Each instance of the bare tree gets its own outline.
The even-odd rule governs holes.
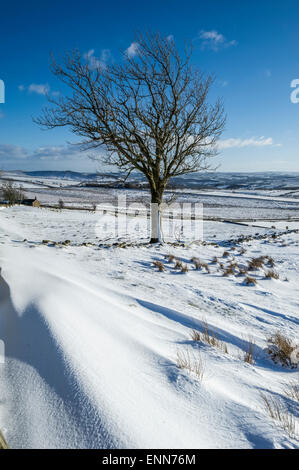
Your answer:
[[[3,183],[1,188],[2,196],[8,203],[8,204],[13,205],[19,203],[20,203],[24,200],[25,196],[22,186],[17,187],[12,181],[8,181],[4,183]]]
[[[211,106],[208,102],[208,93],[213,82],[213,77],[204,75],[191,66],[192,47],[187,46],[181,55],[172,39],[162,37],[159,33],[137,34],[133,55],[125,51],[121,64],[104,65],[99,61],[87,62],[76,49],[66,55],[63,62],[59,64],[52,58],[51,68],[55,76],[69,87],[70,94],[58,98],[48,97],[53,107],[46,107],[35,122],[47,129],[68,126],[72,132],[80,137],[82,149],[105,149],[104,163],[115,165],[129,173],[134,170],[143,173],[149,184],[151,194],[152,220],[152,242],[159,241],[159,207],[162,201],[164,191],[170,178],[211,168],[209,159],[217,154],[216,144],[224,126],[225,120],[222,103],[218,101]]]

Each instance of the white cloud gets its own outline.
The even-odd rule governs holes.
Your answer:
[[[101,61],[97,58],[94,55],[94,49],[90,49],[87,53],[84,54],[84,57],[88,63],[90,68],[93,69],[100,68],[102,65]]]
[[[35,93],[41,95],[45,95],[49,93],[50,88],[48,84],[37,84],[33,83],[29,85],[28,90],[29,93]]]
[[[222,150],[230,148],[237,148],[252,147],[275,146],[280,146],[280,144],[274,144],[272,137],[265,138],[263,135],[262,137],[256,138],[252,137],[252,138],[245,139],[237,138],[232,138],[224,140],[219,141],[218,146],[218,148]]]
[[[19,85],[18,88],[20,92],[22,92],[26,90],[31,94],[31,93],[35,93],[39,95],[44,95],[44,96],[50,93],[50,86],[47,84],[37,84],[33,83],[28,86],[28,87],[23,85]],[[56,97],[60,95],[60,92],[58,91],[53,91],[51,92],[52,96],[56,96]]]
[[[139,51],[139,44],[136,42],[132,42],[130,46],[126,49],[126,53],[129,58],[131,58],[137,55]]]
[[[27,152],[23,147],[15,145],[5,144],[0,144],[0,162],[3,160],[10,160],[8,159],[15,160],[25,159],[29,156]]]
[[[36,161],[41,160],[65,160],[78,159],[82,157],[87,157],[91,152],[82,151],[75,145],[67,145],[45,146],[41,146],[36,148],[32,150],[29,150],[24,147],[16,145],[8,144],[0,144],[0,168],[1,166],[1,160],[32,160]]]
[[[88,62],[94,55],[95,50],[94,49],[90,49],[89,51],[84,54],[84,57]]]
[[[225,87],[227,87],[229,83],[228,81],[224,80],[219,80],[218,82],[220,86]]]
[[[110,49],[103,49],[101,52],[101,61],[106,63],[112,59],[112,55]]]
[[[207,31],[203,30],[199,33],[199,37],[202,43],[202,48],[209,48],[215,51],[217,51],[221,48],[225,48],[237,45],[237,41],[235,40],[228,41],[224,35],[220,33],[219,33],[215,30]]]
[[[78,146],[72,145],[41,146],[34,149],[29,149],[18,145],[0,144],[0,167],[4,170],[18,170],[41,169],[50,170],[71,169],[75,171],[95,171],[98,164],[93,160],[89,158],[91,156],[95,158],[99,156],[99,151],[81,151]]]
[[[112,55],[110,49],[103,49],[101,52],[100,58],[98,58],[93,54],[95,54],[95,50],[94,49],[90,49],[87,53],[84,54],[84,59],[88,62],[90,69],[105,69],[108,62],[112,60]]]

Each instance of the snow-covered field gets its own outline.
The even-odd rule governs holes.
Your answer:
[[[258,174],[245,174],[239,173],[233,174],[211,173],[182,178],[178,180],[175,190],[166,191],[166,199],[172,198],[175,191],[176,203],[201,203],[204,207],[204,218],[247,221],[248,220],[262,220],[299,221],[299,175],[295,173],[285,174],[268,173]],[[17,184],[21,184],[28,198],[36,197],[44,205],[57,205],[60,198],[66,207],[91,209],[94,204],[112,204],[117,205],[119,198],[126,197],[126,203],[130,205],[137,202],[148,205],[149,201],[148,191],[142,188],[126,189],[119,187],[119,175],[115,174],[114,176],[66,172],[41,172],[36,175],[19,172],[4,172],[0,179],[10,179]],[[104,185],[114,180],[115,186],[109,188],[104,186],[92,187],[92,183]],[[133,181],[138,182],[135,175]],[[227,189],[235,186],[235,189]]]
[[[298,448],[298,404],[286,394],[289,384],[299,380],[298,369],[275,364],[267,353],[267,338],[279,331],[297,344],[299,336],[298,298],[299,232],[285,232],[286,222],[276,230],[208,221],[204,221],[204,244],[151,246],[147,244],[108,246],[99,228],[99,213],[89,211],[38,209],[19,206],[0,210],[0,263],[2,270],[0,289],[0,337],[6,344],[5,364],[0,364],[0,428],[11,448],[52,448],[63,447],[96,448]],[[279,279],[264,279],[263,268],[248,273],[258,281],[256,285],[245,286],[244,277],[233,276],[223,277],[220,261],[226,267],[232,260],[244,268],[251,259],[262,255],[273,257]],[[277,400],[290,411],[282,411],[292,423],[291,430],[285,424],[271,418],[267,412],[261,393]],[[193,330],[202,330],[205,321],[221,343],[218,347],[191,339]],[[178,355],[201,367],[202,377],[178,366]],[[173,254],[189,267],[189,272],[181,273],[164,257]],[[209,269],[194,270],[191,257],[198,257]],[[252,364],[244,360],[250,340],[254,343]],[[139,232],[131,235],[135,243],[145,232],[145,218]],[[159,260],[166,266],[163,273],[152,265]],[[227,241],[243,236],[252,237],[241,243]],[[114,216],[108,216],[108,226],[115,224]],[[229,257],[222,258],[224,250],[229,250]],[[214,256],[220,259],[218,264],[212,263]]]

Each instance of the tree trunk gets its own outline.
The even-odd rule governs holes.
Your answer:
[[[152,192],[151,195],[151,236],[150,243],[157,243],[161,242],[161,220],[160,205],[162,201],[162,194],[161,194],[157,192]]]

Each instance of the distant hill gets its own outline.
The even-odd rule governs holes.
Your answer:
[[[85,179],[88,180],[96,179],[98,174],[94,173],[85,173],[70,171],[24,171],[23,173],[29,176],[43,178],[50,178],[71,179],[78,180],[80,181]]]
[[[231,172],[207,172],[205,173],[196,173],[170,179],[169,187],[175,189],[194,189],[198,190],[202,189],[251,190],[275,189],[284,190],[299,190],[299,173],[283,172],[261,172],[253,173]],[[66,170],[67,171],[26,171],[4,172],[8,175],[12,173],[29,177],[35,178],[71,180],[79,182],[84,186],[97,186],[106,185],[118,187],[121,185],[124,178],[124,174],[117,172],[90,173],[86,172],[78,172]],[[145,180],[142,174],[133,172],[127,180],[125,187],[144,187]]]

